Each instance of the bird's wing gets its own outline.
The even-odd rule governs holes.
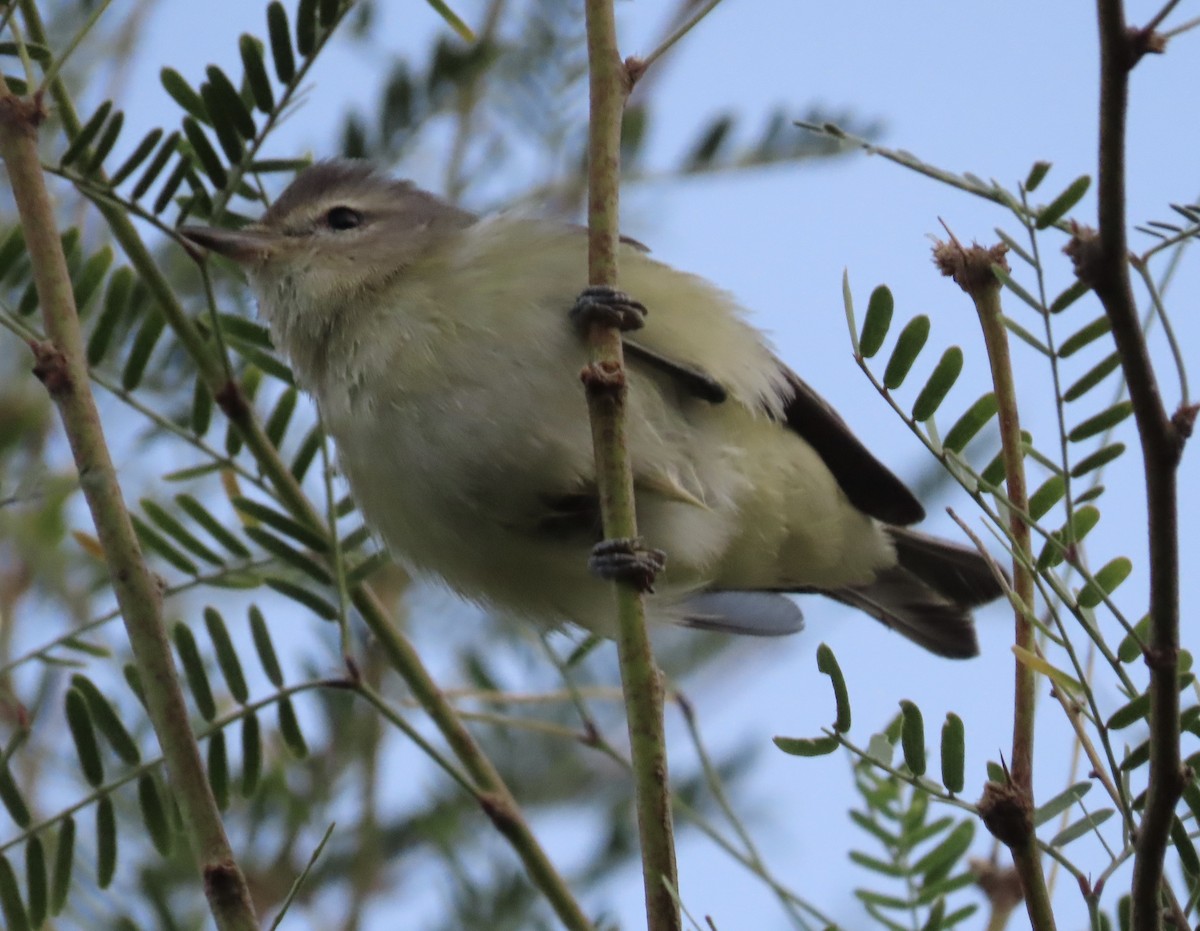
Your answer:
[[[773,415],[812,446],[832,473],[852,504],[865,513],[888,524],[905,526],[924,520],[924,508],[905,484],[867,449],[833,408],[795,373],[779,362],[780,369],[785,374],[786,394],[781,412]],[[723,403],[729,394],[720,382],[697,365],[680,361],[627,338],[624,343],[630,357],[673,379],[686,394],[713,404]]]

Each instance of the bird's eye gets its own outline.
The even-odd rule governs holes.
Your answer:
[[[347,206],[337,206],[330,209],[325,217],[325,221],[329,228],[335,231],[343,231],[359,227],[363,221],[363,216],[359,211]]]

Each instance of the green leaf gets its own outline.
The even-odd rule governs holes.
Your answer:
[[[887,831],[868,815],[856,810],[850,810],[848,813],[852,821],[865,831],[873,836],[888,848],[899,846],[900,840],[898,836]]]
[[[202,377],[197,377],[194,382],[192,407],[191,412],[191,425],[193,433],[198,437],[202,437],[207,433],[210,426],[213,408],[213,398],[204,382]]]
[[[264,114],[270,115],[274,110],[275,102],[270,80],[266,70],[262,43],[252,35],[242,34],[239,40],[239,49],[242,60],[246,82],[249,87],[257,108]]]
[[[1068,433],[1068,440],[1072,442],[1079,442],[1106,431],[1115,426],[1128,417],[1132,412],[1132,403],[1127,400],[1117,403],[1079,424]]]
[[[1173,816],[1170,832],[1172,842],[1179,856],[1181,865],[1185,873],[1194,881],[1196,877],[1200,875],[1200,859],[1185,827],[1177,816]]]
[[[1044,230],[1054,225],[1066,215],[1082,198],[1086,193],[1090,185],[1090,176],[1082,175],[1074,181],[1057,197],[1049,204],[1041,209],[1038,214],[1035,225],[1038,230]]]
[[[175,496],[175,501],[182,510],[205,530],[214,540],[232,553],[236,557],[247,559],[251,556],[251,552],[245,545],[214,517],[192,496],[185,494]]]
[[[1125,443],[1117,442],[1103,447],[1080,461],[1071,468],[1071,477],[1077,478],[1102,467],[1122,455],[1126,448]]]
[[[1064,560],[1059,547],[1082,542],[1099,521],[1101,513],[1093,506],[1085,506],[1076,509],[1070,522],[1052,534],[1040,553],[1038,560],[1038,568],[1043,569],[1058,565]]]
[[[1023,186],[1027,192],[1032,193],[1046,176],[1052,166],[1051,162],[1043,161],[1037,161],[1032,166]]]
[[[16,875],[6,856],[0,853],[0,911],[4,915],[6,931],[29,931],[30,926],[26,908],[22,900]]]
[[[222,616],[215,608],[209,606],[204,609],[204,620],[223,676],[234,700],[243,705],[247,702],[249,695],[248,689],[239,659]]]
[[[885,387],[891,390],[896,390],[901,386],[917,357],[924,346],[930,331],[930,321],[926,315],[919,315],[911,320],[901,332],[885,369],[883,380]]]
[[[248,140],[255,138],[257,130],[251,113],[235,87],[224,71],[214,65],[209,65],[205,71],[212,91],[213,102],[217,104],[218,110],[208,107],[215,123],[221,116],[229,121],[236,132],[241,138]]]
[[[262,769],[262,748],[259,723],[256,713],[250,712],[243,718],[241,731],[242,765],[241,795],[245,798],[253,796],[258,786]]]
[[[249,617],[253,639],[263,670],[271,684],[278,689],[283,687],[284,681],[280,666],[270,638],[269,632],[262,614],[257,605],[252,605],[249,610]]]
[[[951,712],[947,714],[942,730],[940,755],[941,761],[941,773],[943,785],[952,793],[961,793],[964,786],[965,740],[965,727],[960,717]]]
[[[13,225],[5,236],[3,242],[0,246],[0,279],[7,277],[19,260],[27,256],[27,252],[23,228],[19,225]]]
[[[312,427],[303,440],[292,462],[290,469],[293,476],[298,482],[302,481],[316,455],[320,451],[323,435],[319,424]]]
[[[219,189],[225,187],[228,181],[228,175],[224,165],[198,122],[188,116],[183,119],[183,131],[196,156],[198,163],[210,179],[215,187]]]
[[[280,735],[284,743],[297,759],[305,759],[308,754],[308,747],[302,732],[291,701],[288,696],[283,696],[278,703],[278,723]]]
[[[1143,656],[1142,644],[1148,643],[1151,618],[1148,613],[1135,625],[1133,632],[1125,635],[1118,648],[1117,655],[1121,662],[1129,664]]]
[[[1093,608],[1099,605],[1103,600],[1104,595],[1110,594],[1126,579],[1132,570],[1132,563],[1127,557],[1116,557],[1106,564],[1094,574],[1092,581],[1080,591],[1078,598],[1079,604],[1086,608]]]
[[[187,681],[198,711],[205,721],[211,722],[216,717],[216,706],[207,674],[194,635],[188,626],[181,622],[176,622],[172,631],[174,643]]]
[[[1049,309],[1052,314],[1056,314],[1062,312],[1091,290],[1091,286],[1081,280],[1076,280],[1073,284],[1058,295],[1052,302]]]
[[[85,176],[91,176],[100,170],[104,160],[110,153],[116,141],[123,126],[124,116],[122,111],[117,111],[107,123],[96,144],[94,151],[84,166],[80,168],[80,173]]]
[[[206,124],[210,122],[210,117],[200,96],[180,73],[169,67],[164,67],[160,73],[160,79],[164,88],[172,99],[188,114],[197,120]]]
[[[111,186],[115,188],[126,179],[141,165],[154,149],[164,133],[163,128],[153,128],[139,143],[132,152],[110,177],[109,182]]]
[[[153,551],[182,572],[192,575],[198,575],[199,567],[175,548],[136,514],[131,514],[130,517],[140,542],[145,549]]]
[[[72,687],[82,694],[86,702],[91,721],[122,761],[132,766],[140,762],[140,752],[134,739],[108,700],[101,691],[92,681],[82,674],[74,674],[71,680]]]
[[[965,447],[997,413],[998,407],[994,393],[989,392],[978,399],[953,425],[946,435],[943,442],[943,447],[960,454]]]
[[[932,417],[959,376],[963,365],[963,352],[958,346],[951,346],[944,353],[917,398],[912,409],[913,420],[923,422]]]
[[[114,808],[111,796],[105,795],[98,800],[96,811],[96,844],[97,884],[100,889],[105,889],[111,884],[116,869],[118,853],[117,828]]]
[[[32,820],[30,811],[13,777],[6,759],[0,757],[0,801],[18,828],[28,828]]]
[[[267,14],[269,37],[276,74],[280,83],[287,85],[292,81],[295,75],[295,64],[286,12],[280,0],[272,0],[267,9]]]
[[[1000,283],[1039,314],[1044,314],[1045,310],[1039,299],[1035,297],[1014,279],[1004,268],[997,264],[993,264],[991,268],[993,274]]]
[[[165,533],[190,552],[213,565],[223,565],[225,560],[196,537],[173,515],[152,499],[144,498],[139,501],[143,512]]]
[[[267,436],[276,448],[280,445],[285,434],[296,405],[298,396],[297,390],[293,387],[285,390],[273,410],[264,428]]]
[[[225,734],[223,730],[219,730],[209,736],[207,767],[209,783],[216,803],[219,810],[224,811],[228,808],[230,798],[228,757],[226,747]]]
[[[1029,499],[1028,508],[1030,515],[1035,521],[1039,520],[1049,512],[1065,495],[1066,487],[1065,480],[1060,475],[1052,475],[1039,487]]]
[[[114,258],[112,247],[106,245],[89,257],[73,280],[72,284],[78,313],[82,315],[103,281]]]
[[[1092,782],[1082,781],[1072,785],[1036,808],[1033,814],[1033,827],[1039,827],[1073,806],[1085,796],[1092,789]]]
[[[913,864],[912,872],[921,874],[926,882],[933,882],[945,877],[970,846],[974,836],[974,822],[970,820],[963,820],[950,832],[948,836]]]
[[[1003,316],[1002,321],[1007,330],[1047,358],[1052,358],[1053,354],[1047,345],[1010,317]]]
[[[299,0],[296,17],[296,48],[301,57],[306,58],[312,54],[317,44],[318,26],[317,16],[318,10],[318,0]]]
[[[274,558],[296,569],[309,579],[321,585],[331,585],[333,580],[328,570],[319,562],[297,549],[281,538],[259,527],[247,526],[244,530],[245,534]]]
[[[1050,846],[1057,847],[1064,846],[1096,829],[1110,818],[1114,812],[1112,808],[1105,808],[1089,814],[1070,825],[1057,834],[1050,842]]]
[[[902,878],[907,876],[909,872],[906,867],[883,861],[852,849],[849,853],[849,860],[869,870],[891,877]]]
[[[68,815],[61,820],[56,839],[54,863],[51,876],[50,893],[50,914],[55,915],[60,914],[65,905],[71,883],[71,876],[74,858],[75,823],[72,816]]]
[[[907,700],[901,700],[900,705],[903,712],[903,725],[901,733],[901,743],[906,765],[915,776],[924,775],[926,768],[926,760],[923,718],[917,705]]]
[[[876,287],[870,296],[859,342],[859,351],[864,358],[872,358],[881,348],[891,324],[894,307],[894,298],[888,286],[881,285]]]
[[[328,541],[323,533],[304,525],[290,517],[252,499],[241,497],[236,497],[231,501],[236,509],[251,520],[259,522],[291,538],[305,547],[319,553],[326,553],[329,549]]]
[[[39,835],[33,835],[26,841],[26,880],[28,903],[28,917],[32,928],[42,928],[48,912],[48,879],[44,846]]]
[[[78,159],[97,136],[112,110],[113,104],[112,100],[106,100],[97,109],[89,119],[80,129],[63,154],[60,160],[60,166],[66,168]]]
[[[67,691],[65,698],[65,709],[68,724],[84,776],[90,785],[97,788],[104,782],[103,766],[93,724],[84,695],[76,688],[72,688]]]
[[[1065,402],[1072,402],[1082,397],[1095,386],[1099,384],[1120,366],[1120,357],[1118,353],[1114,352],[1093,367],[1065,390],[1063,397]]]
[[[817,666],[819,671],[829,676],[834,693],[836,708],[836,719],[833,725],[834,730],[841,734],[849,731],[851,726],[851,710],[845,681],[833,651],[823,642],[817,649]]]
[[[155,310],[146,315],[135,337],[128,357],[122,372],[122,387],[129,392],[135,391],[140,384],[150,357],[164,329],[165,322],[162,316]]]
[[[1083,327],[1065,340],[1059,347],[1058,354],[1060,358],[1067,358],[1111,331],[1111,323],[1107,316],[1101,316]]]
[[[343,0],[320,0],[318,11],[318,21],[320,26],[327,29],[334,24],[342,10],[342,4]]]
[[[173,131],[162,144],[131,192],[131,199],[135,201],[140,199],[149,189],[162,172],[171,156],[176,152],[181,137],[179,131]]]
[[[824,756],[836,750],[839,745],[837,737],[827,736],[815,738],[790,738],[777,736],[772,740],[778,748],[789,755],[808,757]]]
[[[1137,696],[1128,702],[1111,715],[1105,725],[1111,730],[1119,730],[1139,722],[1148,716],[1150,708],[1150,695],[1148,691]]]
[[[1143,742],[1131,751],[1128,751],[1120,763],[1120,768],[1122,772],[1129,772],[1147,763],[1149,759],[1150,745],[1149,740]]]
[[[219,146],[226,159],[233,165],[240,163],[245,153],[242,137],[239,133],[236,120],[227,110],[223,109],[218,93],[211,82],[205,82],[201,87],[201,95],[212,116],[212,125]]]
[[[138,798],[140,811],[148,833],[154,847],[161,856],[168,857],[171,853],[173,836],[162,792],[156,779],[151,773],[145,773],[138,779]]]

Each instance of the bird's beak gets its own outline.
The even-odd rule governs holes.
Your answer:
[[[251,227],[239,230],[234,230],[192,226],[181,227],[178,231],[187,243],[217,253],[243,265],[250,264],[266,259],[274,250],[279,237],[264,230]]]

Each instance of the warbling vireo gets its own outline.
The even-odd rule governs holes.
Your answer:
[[[185,238],[244,266],[275,344],[291,361],[298,383],[314,396],[358,506],[398,559],[481,604],[556,625],[569,620],[602,634],[615,630],[614,587],[588,570],[588,553],[601,537],[588,413],[579,374],[588,361],[587,341],[569,312],[586,277],[586,232],[561,222],[506,215],[480,218],[358,161],[329,161],[304,169],[257,224],[239,230],[184,228]],[[978,652],[970,609],[1002,594],[986,560],[973,550],[903,529],[925,515],[912,493],[856,439],[838,415],[777,358],[728,293],[649,258],[640,246],[626,241],[620,251],[620,285],[649,309],[644,328],[626,336],[629,393],[626,411],[639,525],[648,544],[666,550],[670,560],[647,604],[650,618],[730,632],[773,636],[801,629],[801,613],[786,593],[818,592],[857,607],[936,654],[965,658]]]

